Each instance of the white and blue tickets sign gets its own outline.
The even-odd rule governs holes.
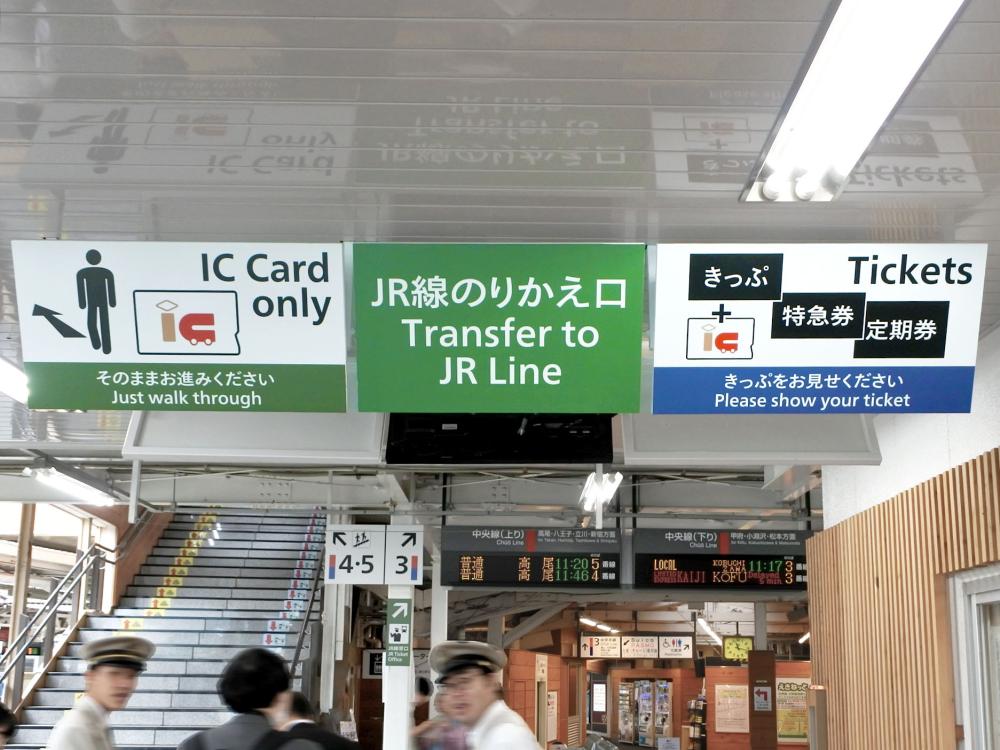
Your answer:
[[[970,410],[981,313],[986,255],[986,244],[840,244],[660,245],[656,249],[653,413],[835,413],[966,412]]]

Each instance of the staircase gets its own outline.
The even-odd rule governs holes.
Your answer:
[[[322,514],[279,517],[211,511],[176,515],[111,616],[91,616],[47,679],[45,687],[36,692],[10,748],[39,748],[45,745],[52,727],[83,691],[85,663],[78,657],[83,643],[125,632],[145,637],[158,646],[126,710],[110,715],[117,748],[172,748],[195,731],[223,723],[233,716],[216,695],[216,683],[227,661],[245,647],[265,646],[291,662],[308,605],[313,577],[321,562],[326,520]],[[300,659],[309,657],[308,630]],[[311,620],[319,619],[318,601]]]

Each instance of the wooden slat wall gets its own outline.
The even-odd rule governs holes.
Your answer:
[[[854,750],[858,748],[951,750],[956,747],[952,650],[946,575],[1000,560],[1000,449],[995,449],[814,536],[807,544],[812,652],[814,683],[827,689],[828,737],[830,750]]]

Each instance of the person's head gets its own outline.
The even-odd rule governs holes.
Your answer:
[[[4,704],[0,703],[0,748],[4,748],[8,742],[12,739],[16,731],[17,725],[16,719],[13,713]]]
[[[475,724],[489,706],[499,699],[499,672],[506,663],[506,656],[503,651],[483,643],[468,641],[450,641],[435,646],[430,655],[431,668],[440,674],[438,680],[440,693],[445,694],[442,711],[449,717],[468,726]]]
[[[145,669],[146,661],[155,653],[155,646],[148,640],[132,636],[114,636],[85,644],[82,654],[88,665],[84,678],[86,694],[107,711],[116,711],[125,708],[136,687],[140,673]]]
[[[415,704],[419,706],[428,703],[434,692],[432,683],[425,677],[417,677],[415,692]]]
[[[300,692],[290,692],[288,699],[288,712],[290,720],[301,720],[316,721],[316,716],[314,708],[304,694]]]
[[[226,666],[218,682],[218,693],[226,705],[235,712],[241,714],[259,712],[269,716],[275,710],[281,708],[282,702],[287,702],[287,696],[282,695],[288,690],[290,681],[288,669],[280,656],[262,648],[251,648],[238,653]]]
[[[101,261],[102,257],[100,252],[95,249],[91,249],[87,251],[86,256],[85,256],[88,263],[92,265],[98,265]]]

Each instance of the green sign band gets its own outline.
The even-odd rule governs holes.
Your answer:
[[[167,364],[29,362],[24,365],[31,389],[28,405],[34,409],[122,410],[165,411],[264,411],[341,412],[346,411],[345,367],[340,365],[227,365]]]
[[[645,249],[643,245],[556,244],[550,245],[486,245],[374,244],[354,245],[354,287],[360,411],[493,412],[637,412],[639,408]]]

